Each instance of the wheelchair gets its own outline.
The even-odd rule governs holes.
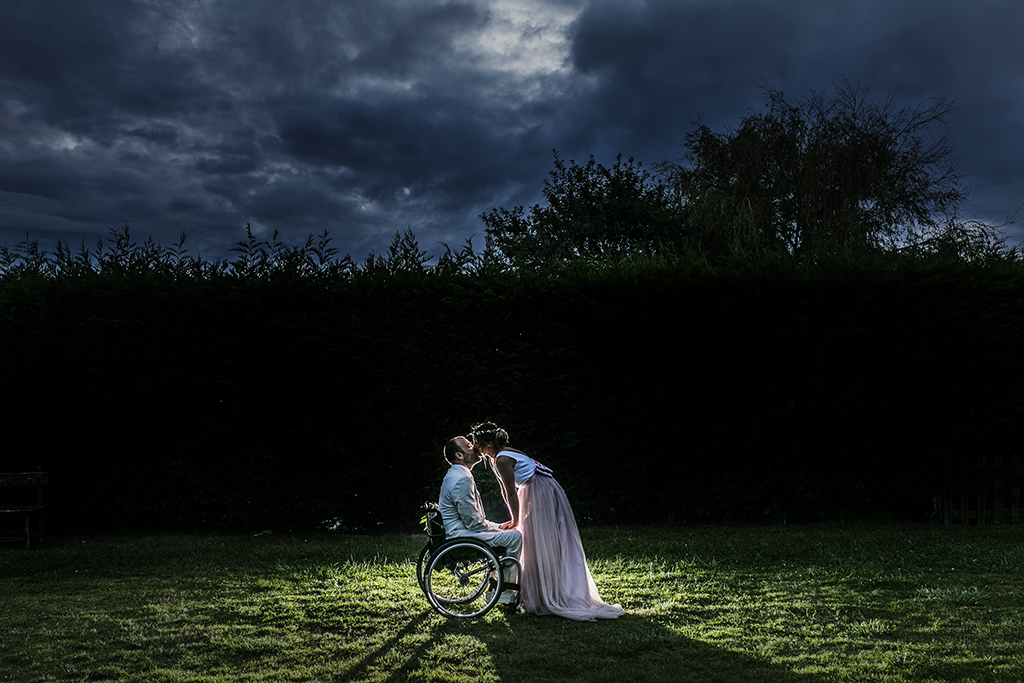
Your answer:
[[[505,548],[491,546],[479,540],[471,538],[446,539],[443,523],[436,503],[426,503],[421,507],[424,512],[423,522],[428,538],[427,544],[419,554],[416,569],[418,583],[431,607],[444,617],[452,619],[469,619],[482,617],[497,605],[503,592],[513,590],[516,600],[509,608],[514,610],[518,603],[518,584],[505,581],[502,569],[514,566],[519,569],[518,559],[505,555]]]

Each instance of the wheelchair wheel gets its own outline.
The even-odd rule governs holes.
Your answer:
[[[416,568],[417,581],[422,591],[426,594],[427,590],[424,579],[426,570],[426,566],[430,559],[430,545],[428,544],[421,551],[418,558]]]
[[[430,559],[423,577],[423,587],[428,600],[439,613],[448,618],[474,618],[483,616],[496,605],[504,586],[498,558],[491,548],[480,542],[466,540],[451,542],[441,547]]]
[[[476,599],[489,586],[482,582],[476,585],[476,590],[458,591],[447,591],[442,595],[429,593],[425,580],[426,573],[431,559],[429,544],[421,550],[416,566],[417,580],[421,589],[432,605],[436,602],[444,603],[463,602],[470,602]]]

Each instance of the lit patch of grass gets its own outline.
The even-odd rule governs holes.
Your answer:
[[[1024,528],[954,529],[914,526],[794,527],[595,529],[583,531],[590,565],[603,597],[628,609],[621,620],[586,623],[494,611],[478,622],[450,622],[430,611],[415,581],[413,563],[423,541],[420,536],[209,538],[192,537],[56,539],[40,551],[0,550],[0,625],[0,681],[602,681],[749,681],[814,683],[820,681],[1024,681],[1024,599],[1018,585],[1024,562]]]

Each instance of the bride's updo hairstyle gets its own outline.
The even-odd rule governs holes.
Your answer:
[[[470,435],[475,445],[479,447],[494,444],[500,450],[510,445],[507,432],[492,422],[483,422],[472,427]]]

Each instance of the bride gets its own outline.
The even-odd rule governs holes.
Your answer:
[[[524,537],[521,554],[520,601],[525,611],[539,615],[553,614],[579,621],[591,621],[601,618],[616,618],[625,613],[619,605],[610,605],[601,600],[588,567],[571,506],[563,490],[553,477],[550,469],[526,456],[523,452],[510,447],[507,433],[492,422],[484,422],[473,427],[470,437],[478,450],[487,456],[498,480],[512,519],[501,528],[518,528]]]

